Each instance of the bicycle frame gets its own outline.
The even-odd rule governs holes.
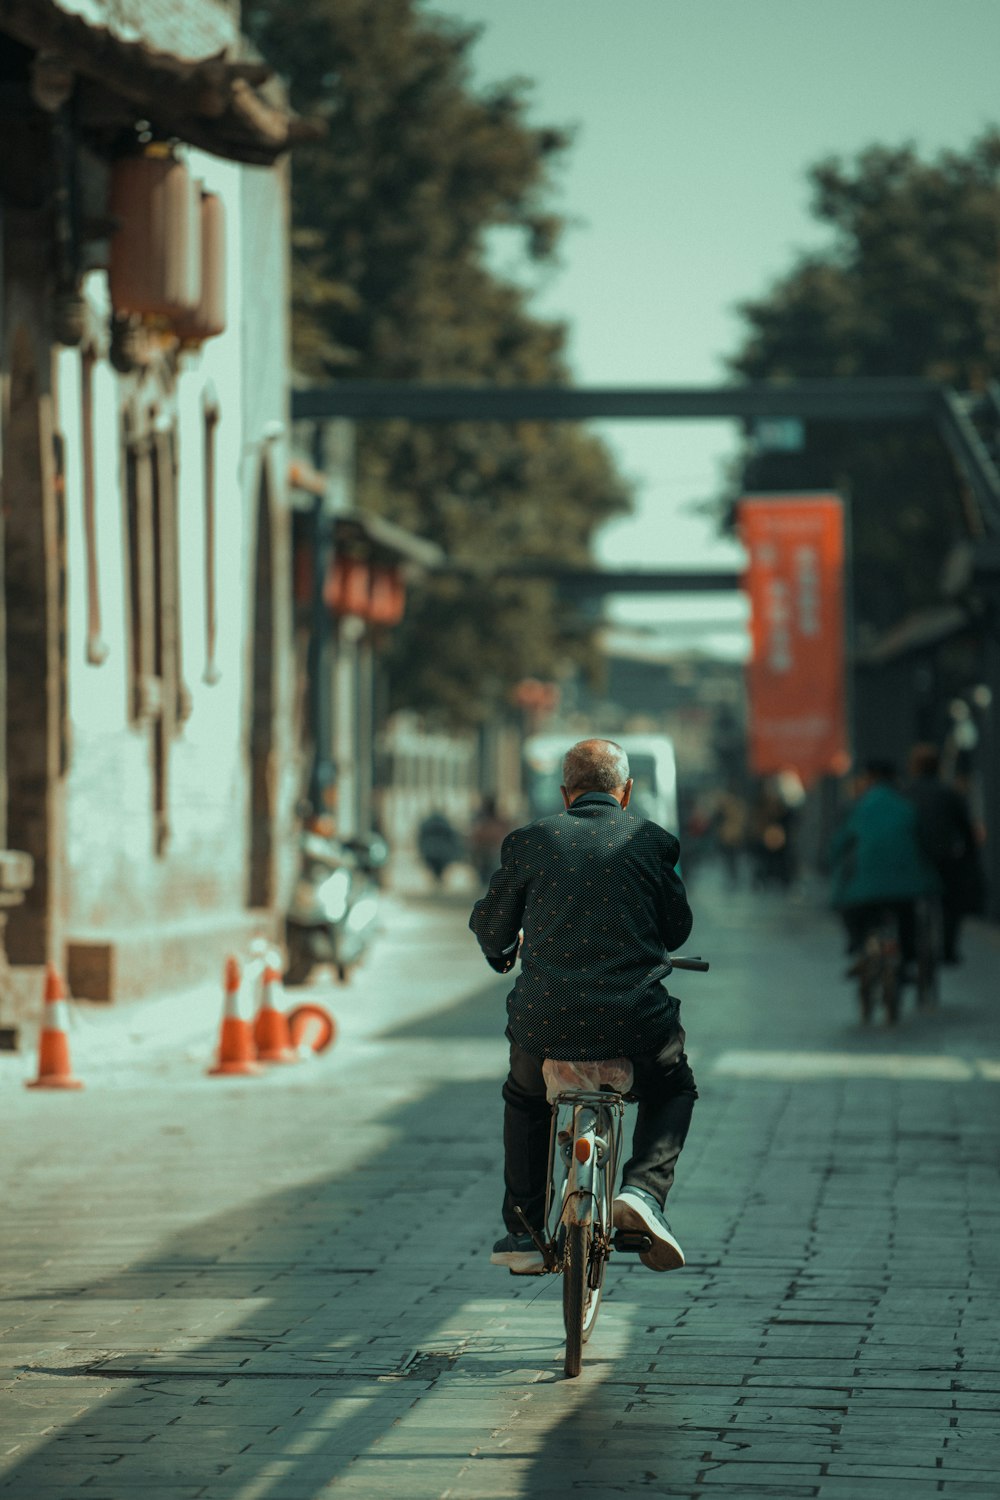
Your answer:
[[[567,1338],[564,1369],[568,1378],[580,1374],[583,1347],[594,1327],[601,1301],[606,1269],[615,1243],[612,1210],[620,1158],[625,1100],[614,1090],[575,1091],[558,1094],[552,1103],[549,1149],[549,1171],[545,1218],[545,1238],[535,1236],[545,1258],[545,1269],[563,1274],[563,1312]]]

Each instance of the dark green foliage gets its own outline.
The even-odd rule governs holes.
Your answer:
[[[833,158],[811,169],[814,214],[834,232],[829,251],[804,257],[765,297],[742,306],[749,331],[730,368],[746,378],[830,376],[923,376],[973,390],[995,377],[1000,361],[1000,134],[990,130],[962,153],[947,152],[923,162],[912,149],[869,148],[850,165]],[[753,488],[848,486],[853,502],[856,603],[861,626],[879,630],[935,596],[948,546],[968,533],[968,513],[951,463],[937,438],[908,427],[855,429],[814,422],[804,455],[762,457],[751,463],[748,476]]]
[[[527,293],[490,270],[489,235],[502,230],[519,238],[527,265],[553,260],[563,224],[550,208],[552,165],[568,144],[567,132],[528,124],[529,86],[517,79],[480,94],[470,84],[468,56],[477,32],[420,10],[413,0],[260,0],[243,18],[264,53],[286,77],[294,107],[329,123],[325,141],[296,151],[293,166],[293,281],[295,362],[309,380],[365,378],[435,381],[542,383],[566,380],[563,326],[532,317]],[[386,422],[359,432],[359,503],[443,544],[453,563],[478,569],[545,557],[585,562],[595,526],[629,507],[628,490],[600,442],[575,429],[541,424],[424,426]],[[493,711],[511,684],[524,675],[551,675],[569,655],[587,657],[587,635],[545,584],[485,588],[454,577],[429,582],[415,600],[393,649],[394,701],[472,723]]]

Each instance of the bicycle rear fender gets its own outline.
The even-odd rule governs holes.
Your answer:
[[[593,1108],[578,1106],[575,1112],[573,1147],[569,1167],[566,1192],[562,1217],[565,1223],[586,1226],[591,1224],[593,1219],[595,1176],[597,1169],[597,1116]]]

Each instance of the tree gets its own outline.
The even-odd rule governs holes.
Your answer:
[[[501,229],[518,237],[529,265],[553,262],[563,224],[549,205],[553,164],[569,143],[567,132],[528,124],[529,85],[516,79],[479,94],[471,86],[468,57],[478,32],[421,12],[413,0],[259,0],[244,17],[265,55],[287,76],[294,106],[329,123],[325,141],[297,151],[293,167],[293,281],[295,360],[304,377],[527,383],[566,380],[564,327],[532,317],[529,292],[490,269],[490,236]],[[545,583],[507,583],[483,588],[484,562],[499,568],[525,558],[585,562],[595,527],[629,507],[629,492],[603,445],[583,432],[538,423],[426,426],[394,422],[360,427],[358,447],[359,503],[442,544],[457,572],[428,584],[397,641],[392,658],[394,702],[441,712],[456,723],[487,718],[518,677],[553,673],[564,659],[586,660],[590,633]]]
[[[845,376],[923,376],[967,389],[981,388],[997,368],[1000,342],[1000,133],[990,130],[962,153],[946,152],[924,162],[912,147],[868,149],[850,165],[834,157],[811,168],[814,215],[833,230],[829,249],[803,257],[763,298],[742,305],[748,333],[729,367],[746,378]],[[948,543],[969,534],[967,501],[943,446],[936,436],[889,424],[856,431],[818,422],[809,424],[803,454],[762,456],[747,467],[748,488],[848,486],[852,497],[856,606],[862,630],[881,630],[937,594]]]

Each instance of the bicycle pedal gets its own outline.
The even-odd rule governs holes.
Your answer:
[[[617,1230],[612,1241],[615,1250],[626,1253],[642,1253],[650,1250],[653,1245],[653,1240],[650,1234],[640,1231]]]

